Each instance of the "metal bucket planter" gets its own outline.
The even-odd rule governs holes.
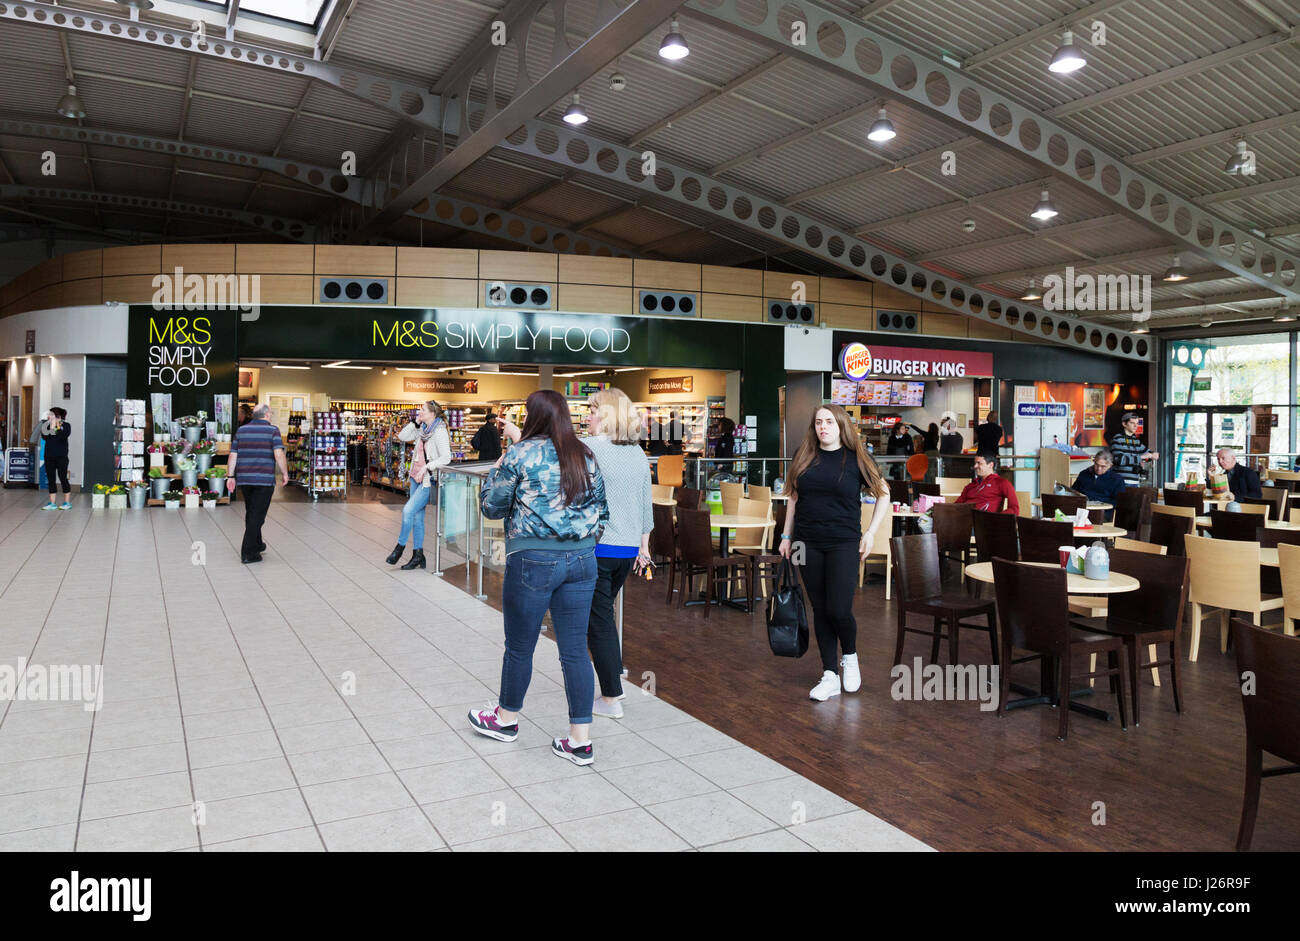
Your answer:
[[[191,456],[196,460],[197,466],[198,473],[205,473],[212,467],[213,454],[195,452]]]
[[[201,439],[204,430],[202,426],[187,427],[181,428],[186,441],[193,444],[197,444]]]
[[[227,477],[224,476],[220,477],[207,477],[208,488],[210,492],[214,493],[221,497],[224,493],[226,488],[226,483]]]
[[[146,502],[149,496],[149,489],[145,487],[133,487],[128,490],[128,501],[131,509],[140,509],[146,507]]]
[[[183,488],[196,487],[199,473],[197,468],[179,470],[181,478],[181,484]]]
[[[170,478],[164,477],[150,478],[150,498],[158,500],[161,500],[169,489],[172,482]]]

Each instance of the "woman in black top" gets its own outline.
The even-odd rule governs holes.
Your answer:
[[[940,431],[939,426],[932,421],[927,428],[923,429],[918,425],[909,423],[909,427],[915,430],[918,434],[923,436],[923,451],[930,452],[938,450],[940,441]]]
[[[889,536],[877,532],[887,514],[888,489],[872,459],[865,451],[852,421],[840,405],[825,405],[818,409],[805,439],[794,456],[786,479],[787,515],[779,552],[801,566],[803,583],[813,609],[814,627],[823,666],[823,675],[809,697],[820,702],[843,691],[856,692],[861,684],[856,648],[856,623],[852,612],[859,562],[872,552],[875,541]],[[861,492],[865,490],[877,499],[868,530],[861,531]],[[843,666],[843,683],[837,667]]]
[[[909,457],[915,453],[914,443],[911,436],[908,432],[906,423],[898,420],[894,425],[887,441],[886,452],[888,456],[904,455]],[[906,466],[905,462],[891,463],[890,474],[894,479],[906,479],[905,472]]]
[[[69,475],[69,439],[72,426],[66,422],[67,411],[59,407],[52,407],[33,438],[40,437],[44,442],[44,465],[47,478],[49,500],[42,510],[71,510]],[[56,478],[62,483],[63,503],[55,503],[59,488]]]

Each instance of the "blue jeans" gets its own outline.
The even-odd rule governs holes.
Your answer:
[[[505,642],[499,705],[508,712],[521,712],[532,673],[533,656],[544,615],[549,608],[561,659],[571,724],[591,724],[594,695],[593,672],[587,649],[588,620],[597,577],[597,565],[593,548],[578,550],[520,550],[507,557],[503,598]]]
[[[413,486],[402,512],[402,523],[398,543],[405,546],[409,537],[413,537],[412,549],[422,549],[424,534],[425,510],[430,498],[433,487]]]

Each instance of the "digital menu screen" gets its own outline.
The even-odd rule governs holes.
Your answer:
[[[896,381],[892,383],[890,404],[903,407],[921,407],[924,403],[925,383],[921,381]]]
[[[858,404],[878,406],[887,406],[891,404],[892,398],[892,383],[888,381],[869,380],[858,383],[858,389],[857,400]]]
[[[832,379],[831,400],[833,404],[850,405],[857,403],[858,383],[845,379]]]

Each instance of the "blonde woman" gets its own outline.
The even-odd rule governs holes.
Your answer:
[[[853,421],[840,405],[824,405],[816,411],[807,435],[792,460],[786,480],[787,516],[780,544],[780,555],[791,558],[793,540],[802,543],[801,577],[813,609],[814,629],[823,665],[823,677],[810,692],[810,698],[817,701],[860,689],[860,672],[856,648],[856,624],[852,609],[860,560],[870,554],[877,539],[888,539],[890,534],[877,532],[887,514],[889,490],[877,467],[862,444]],[[865,491],[876,498],[875,509],[866,532],[861,529],[861,493]]]
[[[400,568],[404,570],[425,569],[426,563],[423,548],[425,510],[432,494],[432,485],[437,468],[451,464],[449,433],[443,417],[444,411],[436,401],[429,400],[416,409],[415,421],[403,427],[397,436],[401,441],[415,444],[410,471],[409,498],[403,509],[398,543],[386,559],[388,564],[395,565],[402,557],[408,538],[413,540],[412,558]]]
[[[625,393],[617,389],[606,389],[589,397],[587,427],[590,436],[584,440],[595,457],[605,483],[610,520],[596,547],[597,578],[588,625],[588,645],[600,684],[600,696],[595,697],[592,714],[622,719],[622,659],[614,612],[614,601],[630,573],[640,573],[651,560],[648,541],[653,527],[653,507],[649,462],[639,443],[641,416]]]

